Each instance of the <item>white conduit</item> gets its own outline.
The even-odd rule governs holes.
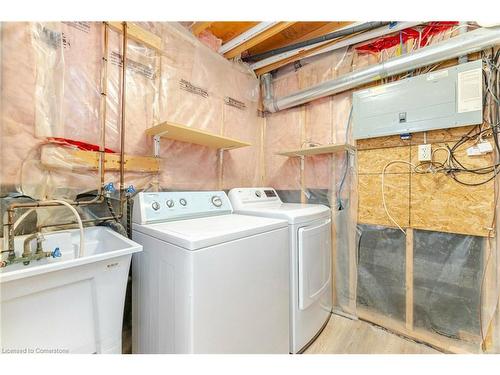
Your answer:
[[[267,92],[263,94],[270,99],[264,99],[264,106],[267,111],[274,112],[298,106],[316,99],[346,91],[367,83],[379,80],[383,78],[405,72],[442,61],[482,50],[500,43],[500,27],[493,28],[481,28],[461,35],[431,46],[425,47],[410,54],[397,57],[376,65],[350,73],[336,79],[327,81],[280,98],[271,98]]]
[[[230,40],[221,46],[218,51],[221,55],[235,48],[259,34],[278,24],[280,22],[261,22],[255,26],[238,36]]]

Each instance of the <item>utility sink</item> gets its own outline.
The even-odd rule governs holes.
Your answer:
[[[19,263],[0,268],[0,347],[3,354],[14,353],[121,353],[121,337],[124,301],[131,258],[133,253],[142,251],[142,246],[105,227],[90,227],[84,229],[85,246],[82,257],[77,257],[79,250],[79,229],[44,233],[43,249],[50,252],[58,248],[62,256],[55,258],[46,258],[26,265]],[[20,236],[15,239],[16,255],[22,255],[25,236]],[[32,241],[34,251],[36,241]]]

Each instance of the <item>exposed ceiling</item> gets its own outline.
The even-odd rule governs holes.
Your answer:
[[[240,56],[244,57],[250,55],[266,52],[271,50],[307,40],[330,33],[341,28],[354,23],[353,21],[338,22],[275,22],[269,27],[253,35],[242,41],[235,47],[227,51],[222,51],[222,54],[229,59]],[[255,21],[241,22],[195,22],[190,27],[193,34],[198,35],[206,30],[218,38],[222,40],[222,48],[224,48],[224,44],[233,41],[238,37],[242,38],[245,32],[249,33],[265,23]]]

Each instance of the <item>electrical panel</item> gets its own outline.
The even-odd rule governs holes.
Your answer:
[[[414,77],[359,91],[353,93],[353,139],[361,139],[392,135],[409,133],[477,124],[481,124],[483,119],[482,108],[483,95],[482,82],[482,60],[478,60],[441,70],[434,71]]]

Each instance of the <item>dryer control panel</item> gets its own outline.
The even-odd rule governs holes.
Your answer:
[[[145,224],[210,216],[228,214],[232,214],[232,206],[225,192],[221,191],[187,191],[183,192],[139,192],[134,199],[133,218],[133,223]]]
[[[229,195],[231,202],[233,202],[234,209],[240,209],[246,205],[252,204],[257,204],[261,202],[270,203],[275,202],[281,204],[282,202],[275,190],[273,188],[265,187],[260,188],[236,188],[230,190]]]

